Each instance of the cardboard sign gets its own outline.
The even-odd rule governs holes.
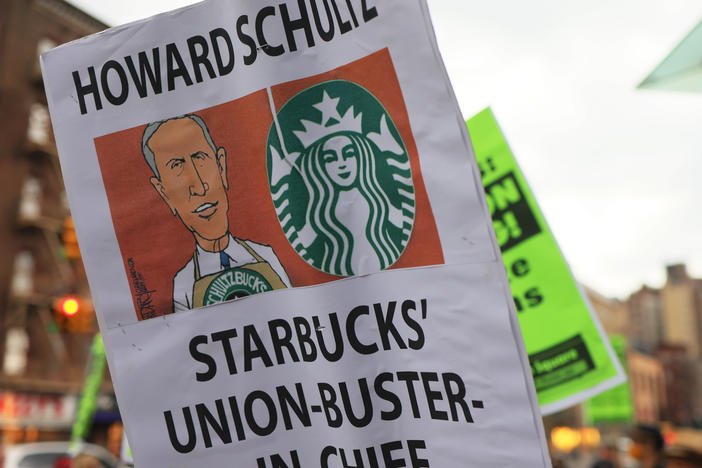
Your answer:
[[[623,371],[597,318],[575,280],[489,107],[467,121],[497,239],[507,272],[542,412],[548,414],[571,406],[624,381]]]
[[[308,1],[213,0],[76,41],[43,55],[43,69],[64,177],[120,407],[136,466],[240,467],[457,467],[461,466],[546,467],[549,463],[537,402],[512,303],[467,134],[440,60],[424,1],[316,0]]]
[[[634,405],[632,400],[631,391],[627,381],[602,393],[586,401],[583,407],[586,420],[591,424],[615,424],[630,423],[634,416]],[[627,363],[626,352],[627,344],[626,337],[619,335],[614,335],[609,337],[613,348],[623,368],[627,370]]]

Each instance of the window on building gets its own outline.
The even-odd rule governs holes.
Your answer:
[[[29,118],[27,130],[27,138],[29,142],[42,146],[46,145],[50,143],[50,119],[48,110],[45,105],[38,103],[34,103],[30,108]]]

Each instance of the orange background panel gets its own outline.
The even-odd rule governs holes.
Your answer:
[[[115,230],[139,320],[172,312],[172,278],[191,257],[195,248],[193,236],[171,212],[148,181],[152,174],[141,153],[141,139],[146,124],[94,139]],[[272,118],[266,91],[262,90],[245,97],[196,112],[207,124],[215,144],[226,149],[229,186],[229,209],[230,231],[236,237],[270,245],[276,253],[294,286],[305,286],[327,282],[340,278],[319,271],[306,263],[294,250],[285,237],[275,212],[269,191],[266,164],[266,144]],[[367,57],[323,74],[274,86],[272,90],[276,109],[280,109],[288,99],[309,86],[332,79],[342,79],[355,82],[367,89],[381,101],[399,130],[409,154],[415,190],[416,212],[412,235],[404,253],[391,268],[413,267],[443,263],[443,255],[435,223],[422,178],[417,151],[399,84],[388,51],[384,49]]]

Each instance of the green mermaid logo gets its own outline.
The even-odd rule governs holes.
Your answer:
[[[339,276],[363,275],[383,270],[394,264],[403,253],[411,235],[415,216],[415,193],[408,153],[398,131],[384,107],[370,92],[357,84],[341,79],[318,84],[304,90],[286,102],[277,114],[268,135],[267,167],[271,196],[282,229],[294,249],[307,263],[324,272]]]

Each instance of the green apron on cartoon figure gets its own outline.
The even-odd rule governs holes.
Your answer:
[[[197,308],[276,289],[287,288],[280,277],[267,262],[242,240],[234,239],[254,257],[255,262],[213,273],[201,277],[199,265],[196,252],[193,256],[195,272],[195,281],[193,287],[193,308]]]

